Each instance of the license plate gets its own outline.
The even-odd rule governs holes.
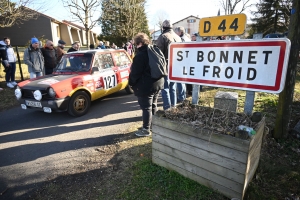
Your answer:
[[[28,100],[25,101],[27,106],[36,107],[40,107],[41,109],[42,106],[40,102],[30,101],[26,101]]]

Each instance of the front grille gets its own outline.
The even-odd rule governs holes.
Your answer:
[[[28,99],[34,99],[33,92],[36,90],[31,90],[24,89],[20,90],[22,91],[22,97]],[[51,100],[55,99],[50,96],[49,95],[47,91],[48,90],[40,90],[42,94],[42,100]]]

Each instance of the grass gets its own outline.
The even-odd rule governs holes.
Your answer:
[[[130,200],[139,199],[174,199],[178,200],[185,199],[197,200],[204,199],[227,199],[220,194],[189,179],[185,178],[177,173],[158,166],[152,163],[151,156],[151,138],[136,138],[130,129],[127,134],[116,143],[118,149],[115,156],[109,161],[112,165],[117,166],[117,170],[109,168],[100,168],[95,171],[88,171],[83,174],[78,174],[60,177],[44,184],[42,188],[37,190],[29,199],[80,199],[89,197],[89,199],[126,199]],[[273,139],[269,133],[266,137],[263,143],[260,162],[255,175],[245,195],[245,200],[268,199],[295,199],[300,197],[300,140],[297,140],[291,133],[287,139],[277,141]],[[254,111],[262,112],[266,116],[268,129],[273,130],[275,121],[278,101],[278,95],[265,93],[256,92]],[[243,112],[244,103],[246,94],[246,91],[208,87],[204,87],[199,102],[200,105],[213,107],[214,101],[214,97],[217,91],[229,91],[238,93],[238,111]],[[0,110],[8,109],[13,106],[17,105],[12,89],[6,88],[3,81],[3,72],[0,72],[0,87],[5,88],[0,94]],[[293,128],[300,119],[300,72],[297,75],[292,113],[291,118],[290,128]],[[22,65],[24,77],[28,77],[26,66]],[[17,74],[18,81],[21,75]]]
[[[223,196],[215,192],[210,189],[182,176],[177,173],[158,166],[152,163],[150,159],[143,159],[135,164],[133,171],[133,177],[130,184],[125,188],[119,196],[120,199],[150,199],[148,200],[157,199],[195,199],[202,200],[215,199],[213,200],[221,199],[225,199]]]

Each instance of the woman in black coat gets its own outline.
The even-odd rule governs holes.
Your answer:
[[[159,91],[163,88],[164,82],[164,78],[155,79],[151,78],[148,53],[147,54],[147,49],[150,42],[149,37],[144,33],[138,33],[134,38],[134,42],[138,49],[138,52],[133,59],[133,62],[131,67],[131,71],[129,77],[129,84],[132,88],[134,90],[134,94],[137,96],[140,107],[142,109],[143,125],[142,129],[139,129],[136,133],[137,136],[150,136],[151,134],[150,128],[152,120],[152,115],[156,114],[157,108],[157,102]]]

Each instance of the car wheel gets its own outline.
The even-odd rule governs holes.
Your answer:
[[[90,98],[86,92],[82,91],[79,91],[72,95],[72,96],[69,103],[68,109],[68,113],[73,116],[77,117],[85,115],[88,111],[91,104],[91,102]]]
[[[132,88],[128,85],[127,85],[125,89],[128,94],[133,94],[134,92]]]

